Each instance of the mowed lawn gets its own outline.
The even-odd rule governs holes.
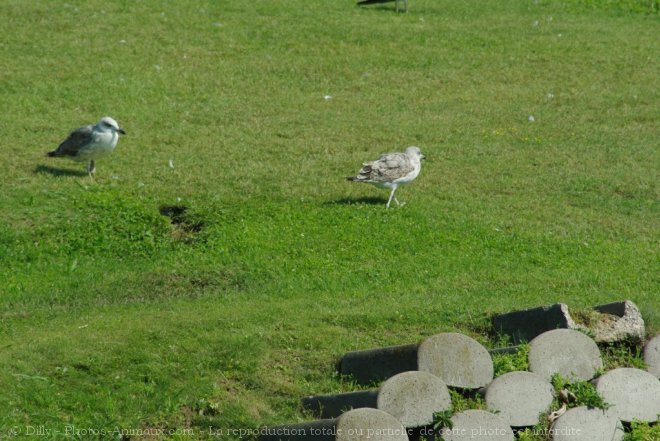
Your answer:
[[[156,433],[151,439],[240,439],[237,429],[302,420],[299,397],[353,388],[334,374],[334,363],[345,351],[413,342],[439,331],[461,331],[480,339],[489,314],[562,301],[575,310],[626,298],[638,303],[651,333],[660,330],[659,90],[660,46],[657,1],[517,0],[502,1],[411,0],[408,14],[395,14],[393,3],[360,9],[350,0],[158,1],[45,1],[3,0],[0,9],[0,438],[28,437],[28,430],[48,429],[51,439],[140,439],[139,430]],[[366,160],[416,144],[427,157],[418,180],[396,192],[404,207],[385,210],[387,191],[346,181]],[[84,165],[46,156],[71,130],[107,115],[114,117],[127,132],[112,155],[97,162],[96,182],[86,176]]]

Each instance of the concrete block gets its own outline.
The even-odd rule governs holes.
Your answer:
[[[467,410],[453,415],[451,419],[452,424],[452,428],[442,428],[441,433],[442,439],[446,441],[481,440],[486,441],[514,441],[514,433],[506,420],[499,415],[482,410]]]
[[[570,409],[556,420],[553,424],[550,431],[552,441],[593,441],[597,440],[620,441],[624,438],[624,429],[618,418],[600,409],[590,409],[585,406],[582,406]]]
[[[581,332],[568,329],[556,329],[544,333],[534,338],[529,345],[529,370],[540,375],[545,379],[549,381],[555,373],[559,373],[562,377],[573,381],[580,380],[591,380],[595,375],[597,370],[603,367],[600,351],[595,342],[589,337]]]
[[[353,377],[358,384],[366,385],[384,380],[402,372],[417,370],[417,356],[418,344],[403,345],[387,347],[375,349],[347,352],[342,358],[339,364],[339,372],[344,375],[349,375]]]
[[[396,418],[381,410],[364,408],[362,409],[356,409],[346,413],[337,419],[337,436],[336,441],[408,441],[409,439],[405,428]]]
[[[260,441],[336,441],[336,419],[319,420],[271,427],[261,427],[257,439]]]
[[[660,335],[656,335],[656,336],[652,338],[645,344],[643,354],[645,364],[646,363],[648,372],[660,379]]]
[[[647,422],[655,422],[660,412],[660,381],[653,375],[646,371],[632,368],[617,368],[606,373],[594,380],[597,391],[610,406],[607,411],[625,422],[631,422],[635,419]]]
[[[375,441],[409,441],[407,431],[399,421],[391,415],[383,411],[375,409],[364,408],[348,411],[338,418],[321,420],[274,427],[265,427],[260,429],[259,441],[360,441],[364,440]]]
[[[538,423],[540,414],[548,411],[553,400],[554,392],[552,385],[540,375],[525,371],[517,371],[508,373],[496,378],[486,387],[485,400],[490,410],[495,411],[513,427],[521,427],[532,426]]]
[[[339,365],[340,373],[353,376],[358,383],[365,384],[383,380],[402,372],[413,370],[417,370],[429,372],[440,378],[449,386],[464,388],[477,388],[485,386],[493,377],[493,369],[492,360],[487,350],[475,340],[467,336],[456,333],[442,333],[429,337],[419,344],[389,347],[364,351],[356,351],[347,353],[341,360]]]
[[[394,376],[385,381],[378,390],[362,391],[331,395],[310,396],[302,400],[303,407],[312,411],[322,418],[330,418],[337,417],[348,409],[367,407],[380,409],[394,416],[408,429],[432,424],[434,412],[451,409],[451,400],[447,387],[443,381],[430,373],[418,371],[409,371]]]
[[[417,371],[412,371],[399,374],[385,381],[379,389],[377,400],[377,408],[382,410],[394,416],[407,428],[414,428],[432,424],[435,412],[449,410],[452,404],[447,386],[441,379],[427,372]]]
[[[567,305],[561,303],[552,305],[517,311],[497,315],[492,318],[492,322],[494,331],[500,333],[510,336],[514,343],[528,342],[537,336],[547,331],[560,328],[564,328],[571,329],[577,327],[569,313]]]
[[[443,333],[431,336],[420,344],[418,352],[418,369],[432,373],[441,379],[449,386],[461,388],[474,389],[484,387],[493,379],[494,371],[492,359],[487,349],[475,340],[467,336],[457,333]]]
[[[603,315],[591,328],[594,334],[594,340],[598,343],[610,343],[632,339],[632,340],[643,341],[645,336],[645,324],[638,308],[633,302],[627,300],[620,302],[615,302],[597,306],[593,309]]]

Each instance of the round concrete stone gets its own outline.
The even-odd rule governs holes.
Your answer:
[[[437,376],[449,386],[473,389],[483,387],[491,381],[494,373],[492,360],[488,351],[474,339],[458,333],[442,333],[429,337],[419,345],[417,357],[419,370],[429,372]]]
[[[631,422],[635,419],[647,422],[655,422],[660,411],[660,381],[653,375],[643,370],[631,368],[619,368],[607,372],[595,380],[597,392],[601,395],[605,402],[612,406],[607,411],[625,422]]]
[[[618,418],[599,409],[590,409],[585,406],[570,409],[553,423],[551,430],[552,441],[588,441],[597,440],[620,441],[624,438],[624,430]]]
[[[644,360],[647,366],[647,370],[653,375],[660,379],[660,335],[657,335],[649,340],[646,344],[644,348]]]
[[[600,352],[595,342],[582,332],[568,329],[557,329],[540,334],[529,343],[529,370],[540,375],[547,380],[551,379],[554,373],[558,373],[564,378],[574,381],[579,380],[589,380],[593,378],[597,370],[603,366]]]
[[[498,411],[500,416],[504,418],[511,427],[518,427],[533,426],[539,422],[539,414],[546,412],[552,403],[554,393],[552,385],[538,374],[525,371],[518,371],[505,374],[493,380],[486,389],[485,400],[489,409],[493,411]]]
[[[441,433],[442,438],[446,441],[480,440],[487,441],[514,441],[514,434],[507,421],[500,416],[483,410],[467,410],[451,416],[452,427],[443,429]]]
[[[377,400],[377,408],[394,416],[407,428],[421,427],[433,423],[435,412],[451,409],[451,399],[447,387],[443,381],[434,375],[427,372],[417,371],[411,371],[399,374],[389,379],[382,384],[379,390]]]
[[[350,410],[337,419],[336,426],[336,441],[409,441],[406,429],[398,420],[391,415],[381,410],[365,408]]]
[[[336,419],[326,419],[286,425],[270,427],[263,427],[259,429],[259,433],[257,439],[259,441],[336,441]]]

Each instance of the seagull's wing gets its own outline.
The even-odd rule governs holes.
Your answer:
[[[49,156],[77,156],[80,151],[95,140],[93,129],[94,125],[89,125],[77,129],[70,133],[68,137],[59,145],[57,149],[49,153]]]
[[[391,182],[407,175],[414,170],[414,165],[404,153],[392,153],[385,154],[375,161],[364,164],[357,177],[357,180],[371,182]]]

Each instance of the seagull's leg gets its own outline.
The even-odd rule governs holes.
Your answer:
[[[94,160],[90,160],[88,163],[87,168],[87,172],[92,179],[95,172],[95,162]]]
[[[398,13],[399,11],[399,0],[395,0],[395,12]]]
[[[388,201],[386,205],[386,209],[389,209],[390,205],[391,202],[394,197],[395,200],[394,196],[395,190],[396,192],[396,188],[397,187],[393,188],[389,197]]]
[[[408,13],[408,0],[403,0],[404,2],[404,4],[405,12]]]

